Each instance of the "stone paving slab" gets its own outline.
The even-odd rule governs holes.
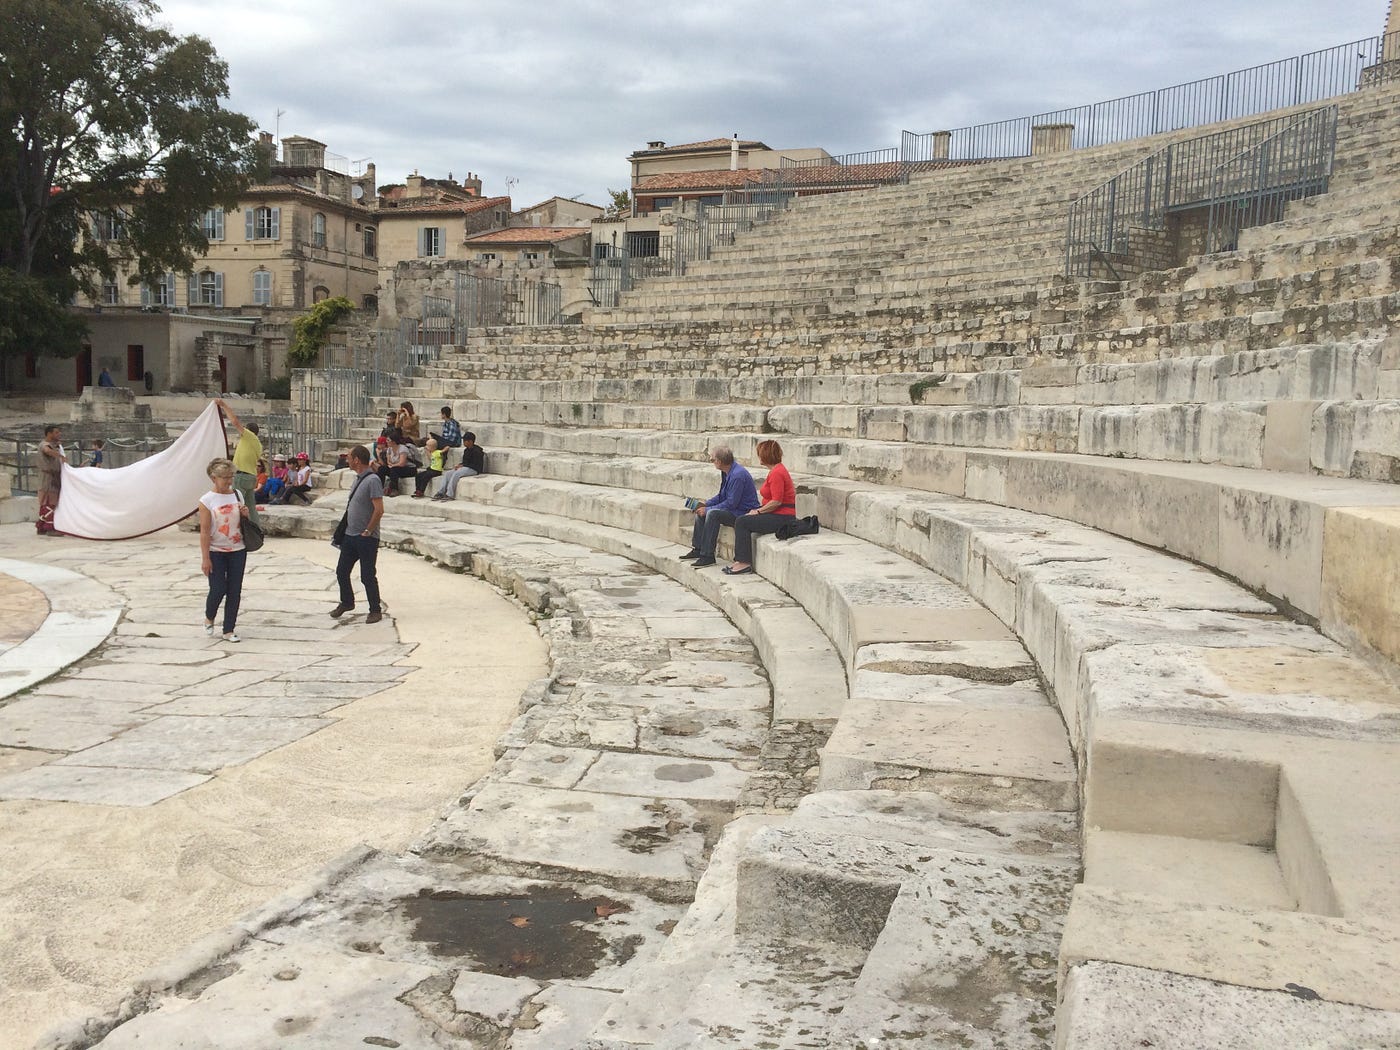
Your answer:
[[[210,774],[151,768],[142,768],[135,771],[110,767],[51,764],[0,778],[0,799],[32,799],[123,807],[149,806],[209,780]]]
[[[213,773],[226,766],[240,764],[331,724],[332,720],[320,718],[248,718],[224,716],[194,717],[163,714],[108,741],[55,761],[55,765],[80,765]]]
[[[663,900],[690,900],[699,871],[703,869],[704,831],[701,814],[684,802],[492,783],[476,794],[467,810],[449,817],[424,843],[420,851],[431,856],[448,856],[470,871],[497,870],[530,877],[568,872],[575,878],[595,878],[622,888],[647,892]]]

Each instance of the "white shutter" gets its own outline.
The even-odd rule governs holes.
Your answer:
[[[271,239],[276,240],[280,239],[280,207],[275,207],[271,209]]]
[[[152,305],[152,291],[150,286],[143,282],[140,289],[141,301],[141,307],[147,307]]]
[[[254,218],[254,210],[250,208],[245,210],[245,235],[247,240],[251,241],[255,239]]]
[[[417,256],[421,258],[425,256],[425,240],[426,228],[421,227],[416,231],[417,237]]]
[[[166,305],[172,308],[176,305],[176,279],[173,272],[170,272],[165,275],[164,280],[166,287],[166,295],[167,301]]]
[[[187,285],[188,305],[193,306],[199,304],[199,275],[193,272],[188,278]]]
[[[446,227],[439,227],[437,230],[437,235],[436,254],[440,256],[445,256],[446,252],[445,248],[446,242]]]
[[[224,276],[222,272],[214,274],[215,285],[214,306],[221,307],[224,305]]]

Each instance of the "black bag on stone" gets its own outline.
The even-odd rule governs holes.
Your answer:
[[[794,519],[781,525],[775,535],[778,540],[784,540],[799,536],[818,534],[820,526],[818,517],[814,515]]]

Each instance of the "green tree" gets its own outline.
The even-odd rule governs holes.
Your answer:
[[[120,263],[132,268],[135,280],[153,282],[167,271],[188,272],[208,246],[197,219],[215,205],[233,206],[255,162],[252,121],[221,106],[227,94],[227,68],[204,37],[180,37],[153,23],[158,9],[148,0],[0,0],[0,118],[8,132],[0,142],[0,267],[13,272],[5,282],[0,311],[22,301],[32,322],[38,295],[47,294],[59,310],[77,286],[91,290],[97,274],[112,279]],[[79,225],[110,216],[120,223],[120,237],[110,240],[90,236],[74,242]],[[50,322],[46,330],[60,334],[64,327]]]
[[[632,206],[630,194],[627,189],[616,190],[609,188],[607,192],[612,201],[606,211],[607,218],[617,218],[630,216]]]

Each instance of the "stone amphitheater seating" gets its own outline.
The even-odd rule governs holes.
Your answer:
[[[420,404],[449,403],[488,449],[489,475],[463,485],[453,506],[395,501],[393,509],[566,538],[621,552],[688,584],[751,635],[774,674],[775,718],[834,720],[813,793],[786,819],[740,818],[716,850],[690,913],[654,967],[595,1031],[596,1047],[788,1044],[803,1024],[821,1025],[833,1044],[882,1032],[890,1045],[922,1045],[907,1033],[980,1032],[970,1045],[1049,1046],[1050,1025],[1033,992],[977,1021],[964,995],[999,951],[1027,990],[1044,979],[1043,953],[1057,954],[1057,1047],[1274,1045],[1400,1045],[1399,821],[1389,803],[1400,786],[1399,591],[1400,370],[1395,88],[1344,97],[1332,193],[1290,205],[1284,221],[1243,233],[1237,249],[1118,285],[1059,278],[1065,202],[1156,146],[1150,143],[961,169],[855,198],[810,199],[681,278],[656,281],[579,328],[482,330],[404,392]],[[706,449],[725,442],[748,464],[765,436],[779,439],[799,487],[799,514],[820,514],[820,537],[757,544],[758,578],[728,579],[675,560],[689,533],[680,498],[714,490]],[[778,945],[818,940],[828,971],[779,964]],[[972,883],[990,887],[988,912],[963,909]],[[678,1019],[658,1027],[643,1006],[659,1001]],[[798,617],[806,630],[784,644],[784,618]],[[767,1007],[744,987],[753,978],[772,994]],[[1015,920],[1026,936],[983,937]],[[949,880],[941,902],[930,869]]]

